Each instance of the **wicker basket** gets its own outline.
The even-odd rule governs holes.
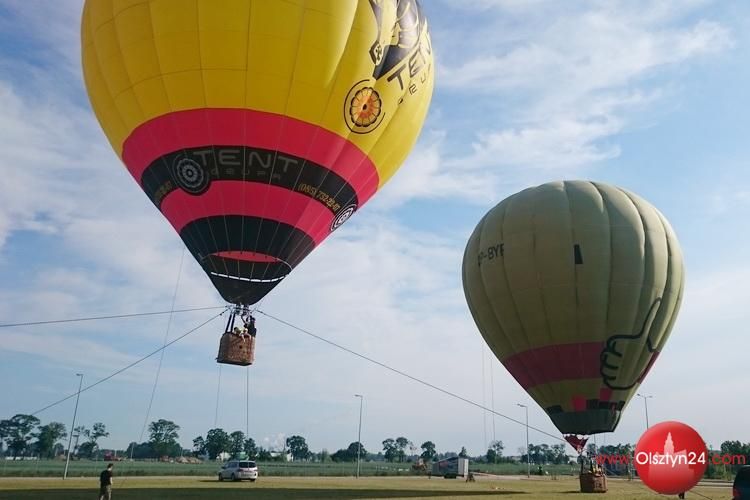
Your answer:
[[[254,361],[255,337],[247,334],[238,334],[229,332],[225,332],[221,337],[217,360],[218,363],[244,366],[251,365]]]
[[[607,487],[606,476],[602,474],[596,474],[588,472],[580,473],[579,480],[580,478],[580,491],[583,493],[603,493],[607,492]]]

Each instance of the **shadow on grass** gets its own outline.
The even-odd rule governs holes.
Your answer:
[[[473,497],[509,495],[517,495],[527,493],[519,491],[468,491],[459,489],[439,491],[415,489],[395,489],[391,490],[332,488],[279,488],[257,489],[250,491],[247,487],[235,488],[211,488],[207,487],[193,488],[138,488],[117,490],[113,491],[113,498],[120,500],[141,500],[148,499],[161,500],[194,499],[247,499],[249,494],[255,499],[363,499],[437,497]],[[26,500],[30,499],[59,500],[89,500],[96,497],[98,491],[89,489],[39,489],[29,490],[0,491],[0,500]]]

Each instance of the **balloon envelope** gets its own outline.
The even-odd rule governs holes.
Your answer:
[[[467,302],[478,328],[495,355],[563,433],[586,434],[614,431],[625,407],[664,346],[677,315],[682,295],[684,275],[682,253],[672,228],[660,212],[637,195],[607,184],[579,181],[563,181],[526,189],[502,201],[484,216],[469,239],[463,260],[463,283]]]
[[[434,70],[427,22],[417,0],[320,0],[313,2],[281,0],[86,0],[81,27],[84,78],[93,109],[112,146],[154,205],[165,215],[226,301],[245,304],[256,303],[376,192],[400,166],[418,136],[430,102]]]

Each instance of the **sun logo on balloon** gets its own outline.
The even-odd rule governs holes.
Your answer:
[[[372,125],[377,119],[381,112],[382,103],[379,94],[371,87],[366,87],[357,91],[351,100],[349,112],[353,121],[357,126],[364,127]]]
[[[347,96],[344,113],[348,127],[353,133],[363,134],[371,132],[377,128],[382,121],[385,114],[383,111],[383,101],[378,91],[368,84],[368,80],[362,80],[352,87]]]

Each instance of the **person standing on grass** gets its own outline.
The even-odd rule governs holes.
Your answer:
[[[106,469],[100,473],[100,489],[99,500],[111,500],[111,495],[113,480],[113,464],[109,463]]]

